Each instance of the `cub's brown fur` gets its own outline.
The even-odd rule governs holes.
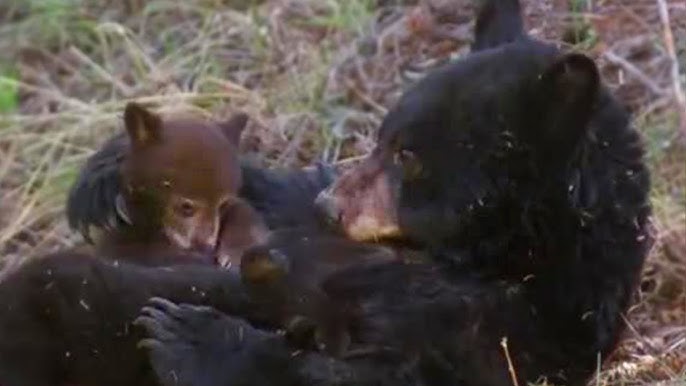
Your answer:
[[[248,205],[237,197],[241,184],[241,172],[238,156],[238,142],[247,120],[247,115],[238,114],[223,122],[211,122],[196,118],[165,118],[133,102],[125,107],[124,120],[130,145],[124,154],[119,173],[122,189],[116,199],[117,213],[127,224],[105,234],[96,244],[99,255],[120,259],[126,259],[145,264],[158,264],[162,262],[215,262],[220,229],[238,228],[227,215],[233,208]],[[225,242],[231,244],[230,235],[224,233]],[[245,224],[247,230],[252,224]]]

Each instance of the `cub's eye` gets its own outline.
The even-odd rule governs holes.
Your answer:
[[[190,200],[185,199],[187,200],[183,200],[177,207],[177,210],[180,215],[184,217],[191,217],[195,214],[197,209],[195,203],[194,203]]]
[[[402,168],[403,179],[413,179],[417,177],[421,174],[422,170],[422,165],[415,153],[406,149],[402,149],[395,153],[394,158],[394,163]]]

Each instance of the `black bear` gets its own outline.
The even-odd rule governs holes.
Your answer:
[[[210,334],[238,329],[240,315],[222,314],[210,309],[157,303],[143,313],[142,323],[150,335],[145,345],[150,348],[152,364],[165,385],[295,384],[312,385],[511,385],[546,380],[552,384],[583,385],[594,372],[598,363],[612,352],[623,328],[622,315],[629,305],[652,238],[649,231],[649,179],[639,135],[630,125],[629,116],[601,84],[596,66],[588,57],[533,40],[523,31],[518,0],[485,0],[480,3],[472,54],[430,74],[412,88],[386,116],[379,131],[377,147],[365,161],[341,177],[318,198],[318,204],[355,240],[389,239],[421,246],[432,262],[412,264],[397,262],[354,266],[328,276],[321,286],[329,302],[344,307],[350,348],[361,347],[368,354],[331,359],[329,369],[306,357],[293,357],[277,348],[278,336],[252,331],[247,341],[211,339]],[[264,354],[259,342],[266,340],[276,347],[270,365],[290,363],[292,378],[261,371],[259,380],[231,362],[249,363],[250,353]],[[170,382],[170,371],[181,377]]]

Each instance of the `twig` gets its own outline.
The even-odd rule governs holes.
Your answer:
[[[671,27],[668,8],[665,0],[657,0],[661,21],[663,25],[663,32],[665,44],[669,58],[671,62],[671,74],[673,90],[677,105],[678,112],[680,117],[680,131],[684,141],[686,139],[686,96],[681,85],[680,76],[679,64],[677,60],[673,34]]]
[[[160,104],[174,102],[195,102],[220,99],[233,100],[249,100],[249,95],[245,96],[234,93],[222,92],[197,93],[195,92],[179,92],[179,93],[148,96],[143,97],[122,99],[115,101],[103,103],[99,107],[104,110],[113,109],[119,110],[129,102],[135,102],[143,104]]]
[[[101,66],[94,61],[79,49],[74,46],[69,47],[69,52],[73,55],[80,61],[91,68],[96,74],[106,81],[110,83],[124,96],[128,96],[132,95],[131,88],[117,79]]]
[[[519,386],[519,384],[514,366],[510,356],[509,351],[507,340],[507,337],[503,337],[501,341],[501,345],[503,349],[507,362],[508,366],[508,370],[510,374],[513,385],[514,386]]]
[[[680,347],[686,344],[686,337],[684,337],[671,344],[665,351],[665,354],[668,354],[674,351]]]
[[[286,147],[281,153],[277,159],[276,164],[280,166],[286,165],[290,165],[293,160],[295,154],[297,154],[297,150],[302,143],[307,126],[307,122],[308,114],[304,115],[298,125],[292,138]]]
[[[623,13],[630,18],[644,29],[648,31],[652,30],[651,26],[646,22],[645,18],[640,17],[637,13],[633,7],[630,7],[626,4],[619,5],[619,6]]]
[[[13,164],[14,157],[16,157],[17,145],[15,142],[9,141],[8,147],[6,151],[0,152],[0,180],[4,180],[5,176],[9,174],[10,169]]]
[[[368,95],[358,88],[356,86],[352,81],[348,80],[345,83],[349,90],[353,92],[354,95],[369,107],[376,111],[375,112],[381,116],[385,116],[388,112],[386,108],[377,102],[373,100],[373,98]]]
[[[649,340],[645,338],[631,322],[626,316],[625,314],[621,314],[622,319],[631,332],[638,341],[650,350],[652,355],[659,355],[659,351]]]
[[[334,162],[334,165],[343,165],[351,163],[355,163],[360,161],[368,157],[368,154],[364,154],[362,155],[350,157],[344,159],[340,159]]]
[[[603,54],[610,62],[621,67],[626,71],[632,75],[638,80],[646,86],[651,92],[657,96],[665,95],[666,91],[658,85],[639,69],[631,63],[625,59],[616,54],[612,50],[608,50]]]
[[[644,51],[646,47],[652,47],[654,44],[654,37],[650,34],[643,34],[635,36],[627,37],[617,41],[611,45],[611,50],[616,54],[623,57],[627,57]],[[657,55],[656,61],[657,60],[663,61],[662,55]],[[660,49],[660,53],[665,52]]]
[[[646,106],[641,108],[635,115],[635,119],[637,122],[641,122],[648,116],[656,111],[665,107],[672,104],[671,97],[669,96],[664,96],[654,100]]]
[[[601,380],[602,360],[602,356],[600,352],[597,353],[596,366],[596,375],[595,384],[596,386],[600,386],[601,384]]]
[[[76,109],[85,110],[92,110],[91,106],[77,99],[71,98],[56,91],[29,84],[25,82],[2,76],[0,76],[0,85],[9,85],[13,87],[19,87],[27,91],[34,92],[49,98],[59,103],[62,103]]]

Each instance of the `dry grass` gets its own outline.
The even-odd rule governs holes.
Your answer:
[[[239,108],[253,116],[242,150],[260,157],[270,164],[299,165],[318,159],[346,164],[369,151],[380,119],[404,88],[432,67],[468,51],[472,10],[468,0],[385,1],[381,0],[162,0],[109,2],[104,0],[11,0],[0,4],[0,135],[0,254],[5,265],[12,265],[30,255],[80,242],[79,238],[68,231],[63,216],[64,194],[83,160],[120,125],[119,111],[128,100],[137,99],[162,109],[190,109],[222,117]],[[686,110],[677,108],[676,90],[683,90],[686,67],[686,4],[681,0],[525,0],[528,25],[533,35],[554,41],[565,35],[573,45],[598,59],[608,84],[634,112],[636,125],[644,132],[654,177],[655,228],[658,240],[646,268],[638,304],[627,314],[628,332],[622,345],[595,382],[602,385],[686,384],[686,126]],[[661,6],[669,15],[671,38],[659,13]],[[682,71],[675,75],[674,56]]]

